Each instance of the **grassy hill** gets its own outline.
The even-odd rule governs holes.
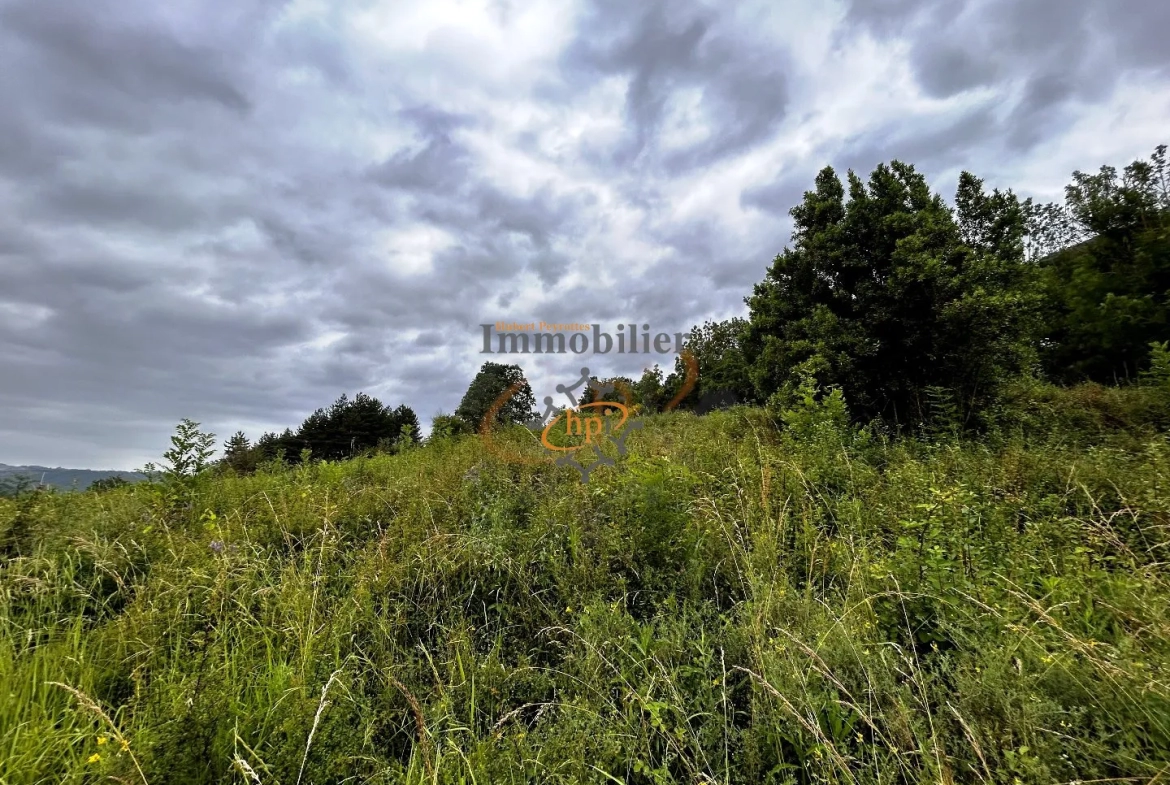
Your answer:
[[[657,416],[629,439],[629,457],[582,482],[577,472],[549,464],[527,431],[502,436],[490,449],[476,437],[428,445],[400,455],[201,479],[187,492],[143,484],[102,493],[33,495],[0,502],[0,531],[8,556],[0,575],[0,782],[287,783],[812,783],[1153,781],[1170,766],[1170,441],[1122,393],[1087,389],[1036,397],[1004,431],[973,442],[941,436],[896,440],[839,426],[812,411],[782,430],[761,409]]]

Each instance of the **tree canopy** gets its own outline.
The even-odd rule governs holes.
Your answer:
[[[342,460],[375,450],[393,451],[419,442],[421,438],[419,421],[414,411],[404,404],[394,408],[360,391],[352,400],[344,393],[330,407],[318,409],[306,418],[296,431],[286,428],[283,433],[265,433],[252,446],[240,431],[225,444],[224,464],[235,471],[245,473],[255,470],[261,461],[279,458],[297,464],[305,454],[316,460]]]
[[[515,393],[497,410],[494,421],[501,424],[519,424],[529,422],[536,416],[534,394],[519,365],[508,365],[487,361],[481,368],[469,386],[454,414],[473,429],[478,430],[493,405],[506,391],[515,386]]]
[[[831,166],[822,170],[800,204],[790,211],[794,220],[793,247],[783,249],[747,301],[751,315],[742,334],[744,360],[755,394],[761,399],[800,387],[802,374],[811,372],[822,385],[841,387],[854,414],[903,421],[924,415],[928,388],[949,389],[966,412],[977,409],[1001,382],[1029,367],[1038,301],[1024,258],[1025,206],[1010,191],[986,193],[980,180],[966,172],[960,178],[954,211],[911,165],[896,161],[878,166],[865,183],[850,170],[847,190]]]
[[[1150,343],[1170,338],[1170,177],[1164,144],[1146,161],[1135,161],[1119,175],[1115,168],[1104,165],[1096,175],[1075,172],[1063,205],[1050,205],[1036,212],[1033,231],[1046,241],[1045,250],[1056,250],[1040,261],[1048,309],[1047,330],[1042,349],[1043,368],[1057,381],[1072,382],[1088,379],[1103,382],[1136,378],[1148,365]]]
[[[684,409],[703,409],[703,403],[718,395],[725,395],[742,402],[752,402],[756,397],[744,351],[744,339],[748,324],[747,320],[737,317],[720,322],[711,321],[692,327],[684,341],[685,351],[693,357],[698,366],[698,376],[693,387],[677,405]],[[660,406],[666,405],[683,390],[688,374],[687,362],[681,354],[676,357],[673,370],[663,383]]]

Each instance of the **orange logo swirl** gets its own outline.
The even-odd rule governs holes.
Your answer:
[[[504,406],[522,387],[524,383],[515,383],[497,397],[482,418],[478,432],[483,439],[486,448],[495,455],[505,461],[525,465],[537,465],[549,463],[556,459],[550,453],[540,457],[528,456],[515,452],[507,452],[496,443],[492,436],[493,425],[498,414]],[[687,370],[683,385],[673,398],[663,407],[662,412],[672,411],[689,395],[697,383],[699,373],[698,362],[691,352],[684,350],[681,355]],[[599,401],[579,406],[576,411],[588,408],[605,408],[621,410],[622,419],[613,430],[619,430],[630,418],[630,403],[632,395],[627,384],[621,383],[625,403]],[[548,440],[548,435],[553,425],[563,417],[569,416],[574,410],[567,410],[548,422],[541,433],[540,442],[547,450],[557,452],[572,452],[588,446],[588,434],[586,443],[574,446],[564,447],[551,444]]]

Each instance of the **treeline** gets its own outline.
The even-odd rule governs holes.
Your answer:
[[[221,466],[242,473],[250,473],[263,463],[275,461],[294,464],[310,460],[340,460],[376,452],[396,452],[420,441],[420,426],[416,413],[405,404],[392,408],[373,397],[360,392],[351,400],[344,393],[330,407],[317,409],[294,431],[287,428],[283,433],[267,432],[253,444],[243,432],[238,432],[225,442]]]
[[[16,475],[14,476],[6,476],[0,477],[0,498],[13,497],[17,497],[22,495],[28,491],[36,488],[39,484],[35,482],[29,477],[25,475]]]
[[[698,382],[679,406],[700,410],[729,401],[785,406],[810,387],[841,390],[855,420],[879,419],[898,426],[920,423],[944,411],[975,428],[1010,383],[1023,377],[1065,384],[1084,382],[1119,384],[1160,375],[1170,331],[1170,177],[1164,144],[1147,160],[1134,162],[1120,173],[1106,165],[1096,174],[1074,173],[1063,203],[1041,205],[996,188],[989,193],[980,179],[965,171],[960,177],[953,207],[930,189],[923,175],[901,161],[876,167],[866,182],[850,170],[844,181],[827,166],[791,213],[795,225],[792,242],[776,258],[746,301],[748,316],[693,327],[686,343],[699,368]],[[687,367],[680,356],[669,374],[655,366],[638,379],[609,378],[644,410],[657,411],[682,391]]]
[[[669,372],[656,365],[637,379],[609,377],[613,391],[600,396],[586,387],[579,402],[622,401],[647,414],[673,408],[702,412],[735,403],[762,405],[780,412],[826,399],[857,422],[883,422],[900,430],[945,418],[963,428],[980,428],[1010,385],[1025,378],[1067,385],[1082,382],[1117,384],[1145,379],[1170,384],[1170,175],[1164,146],[1120,172],[1106,165],[1096,174],[1074,173],[1062,203],[1038,204],[997,188],[988,192],[979,177],[963,172],[951,207],[912,165],[896,161],[878,166],[865,182],[850,170],[844,180],[828,166],[790,213],[794,222],[793,243],[778,254],[745,302],[748,315],[693,327]],[[396,452],[420,442],[419,419],[406,404],[393,408],[363,393],[314,412],[295,430],[265,434],[253,444],[241,431],[226,442],[219,466],[245,474],[270,461],[340,460],[374,452]],[[435,416],[431,439],[477,432],[488,418],[497,423],[531,423],[541,415],[521,366],[487,362],[473,379],[455,412]],[[180,440],[187,444],[209,436],[193,430]],[[494,413],[491,407],[507,389],[514,392]],[[686,382],[693,366],[698,375],[689,391]]]

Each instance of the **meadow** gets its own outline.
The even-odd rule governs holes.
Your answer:
[[[214,471],[183,483],[153,483],[86,493],[32,493],[0,502],[0,783],[462,783],[1152,783],[1170,778],[1170,448],[1165,394],[1144,387],[1021,388],[993,425],[977,436],[943,428],[903,435],[848,425],[826,398],[780,417],[760,407],[648,416],[617,467],[598,469],[585,484],[573,469],[554,466],[523,427],[499,434],[493,451],[475,436],[445,438],[392,455],[296,466],[268,465],[249,477]]]

